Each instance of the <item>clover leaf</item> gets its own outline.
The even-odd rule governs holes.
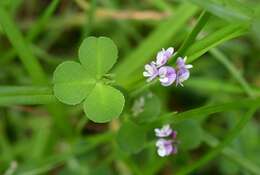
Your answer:
[[[116,46],[111,39],[104,37],[87,37],[82,43],[79,49],[79,57],[80,63],[73,61],[65,61],[58,66],[54,72],[53,83],[54,81],[54,94],[57,99],[63,103],[71,105],[75,105],[84,101],[83,104],[84,111],[87,117],[92,121],[100,123],[107,122],[120,115],[123,109],[125,101],[123,94],[118,90],[108,84],[105,80],[104,76],[113,66],[116,63],[118,51]]]

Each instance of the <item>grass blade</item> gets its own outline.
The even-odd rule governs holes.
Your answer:
[[[205,106],[194,109],[189,110],[181,113],[173,114],[169,114],[164,117],[160,117],[162,118],[160,120],[164,123],[172,123],[181,121],[187,119],[197,117],[203,115],[208,115],[216,113],[230,110],[234,109],[243,108],[248,108],[255,105],[255,106],[259,106],[260,104],[260,97],[252,99],[253,98],[248,98],[244,99],[236,100],[235,101],[222,104]]]
[[[250,97],[254,97],[254,93],[250,86],[243,77],[233,65],[223,53],[218,50],[219,49],[213,48],[215,49],[211,49],[210,52],[216,59],[224,65],[233,76],[238,82],[244,90]]]
[[[29,73],[32,78],[32,81],[36,84],[43,84],[47,82],[46,77],[45,77],[42,69],[36,58],[31,54],[27,51],[30,49],[26,43],[22,35],[17,29],[16,25],[13,22],[8,14],[3,7],[0,6],[0,22],[6,34],[10,41],[13,45],[18,53],[18,54],[26,69]]]
[[[246,33],[248,29],[249,25],[234,24],[230,24],[220,29],[214,33],[210,34],[204,38],[197,42],[191,47],[188,49],[186,54],[188,57],[188,62],[192,62],[201,56],[212,48],[224,42],[234,38],[242,35]]]
[[[171,60],[171,62],[175,61],[177,57],[183,55],[187,50],[195,41],[197,36],[200,32],[202,29],[206,24],[210,18],[210,13],[203,11],[200,16],[196,25],[186,39],[183,43],[182,45],[176,54]]]

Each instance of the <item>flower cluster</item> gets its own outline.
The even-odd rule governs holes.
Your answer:
[[[189,64],[187,65],[185,64],[187,57],[181,58],[183,57],[178,57],[177,61],[176,62],[176,68],[174,68],[170,66],[165,66],[165,65],[168,61],[174,54],[174,48],[171,47],[167,49],[168,50],[163,49],[157,53],[156,60],[157,61],[153,61],[149,64],[145,64],[145,71],[143,72],[143,76],[148,78],[147,79],[147,83],[151,81],[157,77],[159,77],[159,80],[163,86],[169,86],[175,82],[176,82],[176,86],[179,85],[183,86],[182,82],[183,82],[189,78],[190,74],[189,69],[193,66]]]
[[[155,135],[159,138],[158,139],[156,143],[157,151],[158,155],[162,157],[171,155],[172,154],[176,154],[177,152],[177,143],[176,138],[177,136],[177,132],[172,130],[169,124],[168,125],[164,125],[161,129],[157,128],[153,131],[155,131]]]

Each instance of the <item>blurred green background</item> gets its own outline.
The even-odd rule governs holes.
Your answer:
[[[127,136],[118,142],[116,130],[121,126],[116,122],[105,124],[96,124],[87,120],[80,106],[68,106],[60,104],[52,105],[18,105],[6,104],[4,97],[9,90],[20,93],[7,86],[24,86],[32,84],[32,80],[24,63],[31,54],[38,60],[47,77],[47,86],[51,86],[52,74],[58,64],[65,60],[76,60],[79,45],[86,36],[108,36],[117,44],[119,51],[119,63],[131,58],[130,62],[134,65],[140,57],[133,58],[131,54],[136,56],[143,55],[151,57],[145,53],[158,48],[152,48],[154,43],[149,43],[136,54],[136,48],[146,42],[149,37],[174,15],[182,5],[188,2],[193,4],[194,12],[184,8],[183,15],[188,13],[192,14],[178,30],[174,36],[170,34],[159,48],[172,46],[178,49],[194,26],[202,10],[207,9],[212,15],[197,39],[202,38],[215,31],[223,28],[227,25],[236,25],[250,16],[249,28],[243,36],[225,42],[208,52],[192,63],[194,67],[191,71],[191,78],[186,82],[184,88],[162,88],[158,83],[150,89],[156,96],[149,108],[159,107],[157,115],[172,111],[180,112],[207,105],[224,103],[235,100],[238,104],[240,99],[250,97],[260,97],[260,0],[240,0],[238,5],[233,1],[217,0],[206,1],[191,0],[91,0],[1,0],[0,7],[5,10],[14,23],[15,29],[11,28],[7,30],[3,25],[4,16],[0,17],[0,156],[0,174],[8,175],[13,174],[25,175],[40,174],[77,174],[81,175],[132,174],[160,174],[164,175],[173,174],[178,170],[188,167],[205,154],[209,148],[213,146],[222,139],[230,128],[234,127],[239,118],[246,115],[244,109],[236,109],[210,115],[196,114],[196,120],[190,120],[179,123],[176,127],[180,134],[179,154],[165,158],[158,157],[153,142],[143,141],[131,147],[131,139],[142,139],[142,132],[148,132],[148,141],[153,139],[153,128],[146,131],[140,130],[139,132],[127,131]],[[258,111],[241,132],[239,136],[214,159],[192,173],[194,174],[223,174],[227,175],[248,174],[260,174],[260,117]],[[172,20],[162,34],[157,36],[158,40],[175,26],[180,24]],[[129,78],[141,79],[141,72],[130,73]],[[21,32],[28,47],[23,47],[23,44],[15,30]],[[134,149],[135,154],[130,154],[123,149]],[[133,99],[126,104],[130,112]],[[43,88],[39,91],[47,93],[48,89]],[[129,89],[134,89],[133,83]],[[37,74],[37,70],[30,73]],[[148,60],[153,58],[144,58]],[[132,65],[127,68],[131,69]]]

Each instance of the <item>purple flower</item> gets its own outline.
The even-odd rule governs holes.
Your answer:
[[[161,128],[162,129],[157,128],[153,131],[155,131],[155,135],[159,138],[156,143],[157,151],[158,155],[162,157],[167,156],[171,154],[176,154],[177,152],[177,147],[178,141],[176,141],[177,132],[172,130],[169,124],[165,125]],[[164,139],[167,137],[169,139]]]
[[[182,86],[183,86],[182,82],[183,82],[189,78],[190,74],[189,70],[185,68],[182,68],[177,71],[176,86],[180,84]]]
[[[193,67],[191,64],[186,65],[185,63],[187,59],[187,57],[182,58],[180,57],[179,57],[176,62],[177,68],[176,86],[180,84],[182,86],[183,86],[182,82],[186,81],[189,78],[190,74],[189,70],[187,70]]]
[[[173,153],[174,149],[172,143],[172,141],[171,140],[159,139],[156,143],[156,147],[158,148],[157,151],[158,155],[162,157],[167,156]]]
[[[193,67],[191,64],[187,64],[187,66],[185,63],[187,59],[187,57],[181,58],[183,57],[178,57],[177,62],[176,60],[177,69],[179,69],[184,68],[189,69]]]
[[[175,81],[176,77],[176,73],[175,69],[169,66],[163,66],[165,67],[161,67],[159,70],[159,77],[160,77],[159,79],[162,85],[165,86],[169,86]]]
[[[154,62],[149,63],[151,64],[146,64],[145,66],[145,70],[147,70],[143,72],[143,76],[145,77],[149,77],[147,80],[147,82],[150,82],[151,81],[158,76],[158,71],[156,66]]]
[[[171,129],[169,124],[165,125],[161,128],[162,129],[157,128],[154,130],[157,137],[167,137],[171,135],[173,131],[171,130],[173,129]]]
[[[157,53],[156,60],[156,65],[158,68],[166,64],[169,59],[173,54],[174,53],[174,49],[173,47],[169,47],[166,51],[164,48],[160,51]]]

